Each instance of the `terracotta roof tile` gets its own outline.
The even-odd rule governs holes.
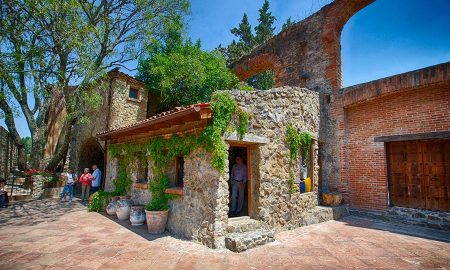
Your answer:
[[[195,110],[198,111],[202,108],[207,108],[211,105],[208,103],[199,103],[180,107],[175,107],[174,109],[157,114],[148,118],[144,120],[138,121],[128,125],[113,129],[101,132],[97,134],[97,137],[101,137],[119,132],[130,129],[137,128],[147,125],[152,124],[152,122],[159,122],[163,121],[170,116],[175,115],[179,113],[184,112],[191,110]]]

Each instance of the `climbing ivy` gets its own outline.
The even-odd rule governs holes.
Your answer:
[[[236,102],[229,93],[223,92],[217,92],[212,96],[210,104],[213,112],[213,116],[212,123],[207,126],[199,136],[190,135],[182,136],[174,135],[168,140],[159,137],[145,141],[143,144],[119,144],[111,145],[109,149],[110,156],[114,158],[120,158],[119,171],[119,176],[117,180],[112,180],[115,187],[114,193],[128,192],[129,188],[132,183],[127,175],[127,166],[133,163],[133,158],[146,159],[147,153],[153,162],[154,177],[149,185],[149,189],[152,193],[152,200],[146,205],[146,209],[150,211],[160,211],[168,209],[168,201],[174,197],[174,195],[165,194],[165,189],[169,188],[169,180],[165,174],[166,168],[169,161],[179,156],[186,156],[196,149],[202,147],[212,153],[211,165],[222,173],[225,169],[226,161],[228,157],[227,146],[223,138],[224,133],[228,130],[233,117],[236,117],[238,121],[237,128],[238,135],[242,138],[248,130],[249,118],[248,113],[239,108]]]
[[[289,161],[289,165],[290,175],[289,179],[290,193],[294,193],[294,174],[293,169],[294,163],[298,158],[299,152],[305,158],[304,162],[306,162],[309,155],[309,151],[311,143],[311,135],[307,132],[299,132],[293,125],[289,125],[287,128],[286,142],[288,145],[290,150]]]

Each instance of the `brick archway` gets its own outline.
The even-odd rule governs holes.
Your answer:
[[[306,87],[312,90],[323,92],[342,87],[341,68],[341,49],[340,40],[342,28],[351,17],[360,10],[375,1],[373,0],[335,0],[307,18],[275,36],[232,65],[232,70],[241,80],[245,80],[254,75],[265,70],[271,69],[275,71],[277,87],[285,85]]]
[[[238,66],[233,70],[236,75],[241,81],[245,81],[255,75],[268,70],[273,70],[275,74],[275,85],[280,87],[280,79],[282,76],[282,64],[280,58],[276,55],[272,53],[264,53],[255,57],[244,60],[243,64]]]

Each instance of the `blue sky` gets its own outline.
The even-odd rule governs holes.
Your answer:
[[[432,65],[444,62],[450,61],[450,0],[378,0],[353,16],[345,26],[342,33],[342,57],[344,86],[348,86]],[[257,24],[258,11],[264,0],[191,0],[191,7],[192,13],[188,20],[188,35],[194,40],[201,39],[203,49],[212,50],[220,44],[225,45],[229,44],[233,39],[230,29],[238,25],[244,12],[248,14],[249,20],[253,27]],[[298,22],[331,1],[328,0],[269,0],[272,12],[277,18],[276,24],[277,32],[281,29],[281,25],[290,17]],[[20,134],[24,136],[30,135],[25,121],[19,116],[16,124]],[[128,65],[133,68],[137,65],[135,61]],[[1,119],[0,124],[5,125]]]

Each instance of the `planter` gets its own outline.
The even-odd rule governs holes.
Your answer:
[[[119,220],[128,220],[130,216],[131,204],[131,200],[125,197],[119,197],[121,198],[117,201],[116,208],[116,214]]]
[[[144,206],[131,206],[130,217],[130,219],[131,225],[136,226],[142,225],[146,219],[146,216],[144,210]]]
[[[338,206],[342,204],[342,194],[338,193],[323,193],[322,197],[323,201],[323,205],[328,206]]]
[[[149,211],[145,210],[147,223],[148,231],[151,234],[159,234],[164,232],[168,218],[168,210],[164,211]]]
[[[107,205],[106,210],[107,214],[110,215],[116,215],[117,207],[117,202],[119,199],[119,197],[117,196],[113,196],[115,197],[112,197],[109,204]]]

